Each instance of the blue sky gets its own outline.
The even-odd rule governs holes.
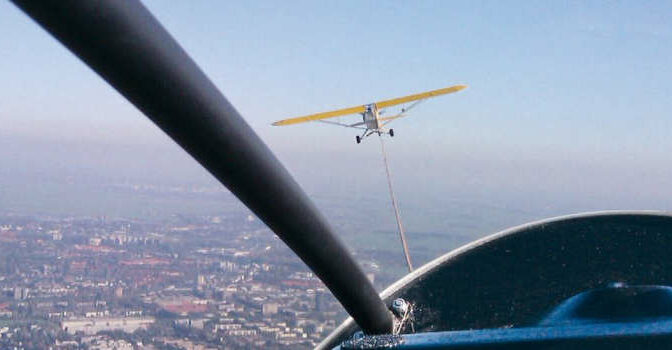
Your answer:
[[[375,161],[376,169],[365,175],[380,176],[378,141],[354,145],[354,131],[313,124],[279,128],[269,126],[275,120],[378,100],[456,84],[469,84],[468,90],[426,102],[414,110],[412,117],[394,123],[397,138],[388,142],[400,183],[444,181],[456,185],[469,180],[476,186],[543,189],[550,186],[558,192],[582,192],[597,185],[600,194],[621,191],[633,195],[655,196],[656,201],[640,200],[641,205],[672,207],[662,199],[672,196],[669,159],[672,124],[672,3],[668,1],[349,1],[327,2],[303,1],[145,1],[146,5],[158,18],[300,180],[318,182],[328,173],[343,174]],[[177,148],[113,90],[6,0],[0,3],[0,78],[0,134],[59,142],[98,142],[125,146]],[[340,155],[337,165],[324,160],[325,156]],[[609,208],[609,197],[595,202]],[[418,179],[417,168],[425,169]]]

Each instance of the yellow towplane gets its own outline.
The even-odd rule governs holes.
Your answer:
[[[358,106],[320,113],[278,121],[272,124],[278,126],[289,125],[313,121],[317,121],[340,126],[365,130],[363,134],[356,136],[356,142],[360,143],[362,139],[373,134],[388,134],[393,138],[395,130],[383,128],[388,124],[396,119],[407,116],[407,112],[426,99],[459,91],[467,87],[466,85],[456,85],[449,87],[420,93]],[[324,120],[326,119],[353,114],[359,114],[363,117],[361,122],[349,124]],[[413,102],[413,103],[402,109],[398,114],[385,117],[380,116],[384,113],[384,108],[403,104]]]

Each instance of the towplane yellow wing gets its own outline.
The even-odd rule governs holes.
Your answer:
[[[366,112],[366,105],[362,105],[353,107],[326,112],[314,114],[278,121],[272,124],[276,126],[290,125],[294,124],[331,118],[341,116],[362,113]],[[384,108],[405,103],[429,98],[451,93],[459,91],[467,87],[464,85],[457,85],[446,88],[439,89],[392,99],[374,103],[379,108]]]
[[[352,107],[333,111],[314,114],[300,117],[282,120],[274,123],[272,124],[276,126],[288,125],[318,120],[330,118],[340,116],[361,113],[365,112],[366,108],[363,104],[360,106]]]
[[[430,91],[397,98],[378,102],[375,103],[379,109],[410,102],[429,98],[447,94],[456,92],[461,90],[467,87],[466,85],[456,85],[449,87]]]

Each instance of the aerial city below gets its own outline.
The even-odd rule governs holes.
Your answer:
[[[331,331],[346,315],[322,284],[275,236],[251,215],[241,212],[209,217],[177,217],[163,223],[141,223],[130,220],[97,218],[0,216],[0,349],[134,349],[141,345],[143,349],[214,349],[225,347],[311,348]]]

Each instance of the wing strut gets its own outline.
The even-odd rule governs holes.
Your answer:
[[[233,193],[277,234],[314,272],[326,285],[363,330],[372,334],[389,333],[392,329],[392,316],[372,285],[326,220],[283,166],[233,107],[170,35],[138,0],[65,1],[61,0],[13,0],[13,2],[67,47],[147,116]]]
[[[347,124],[336,122],[325,120],[315,120],[318,122],[345,127],[350,128],[360,129],[364,130],[367,128],[359,127],[359,125],[365,124],[362,122],[351,124]]]

